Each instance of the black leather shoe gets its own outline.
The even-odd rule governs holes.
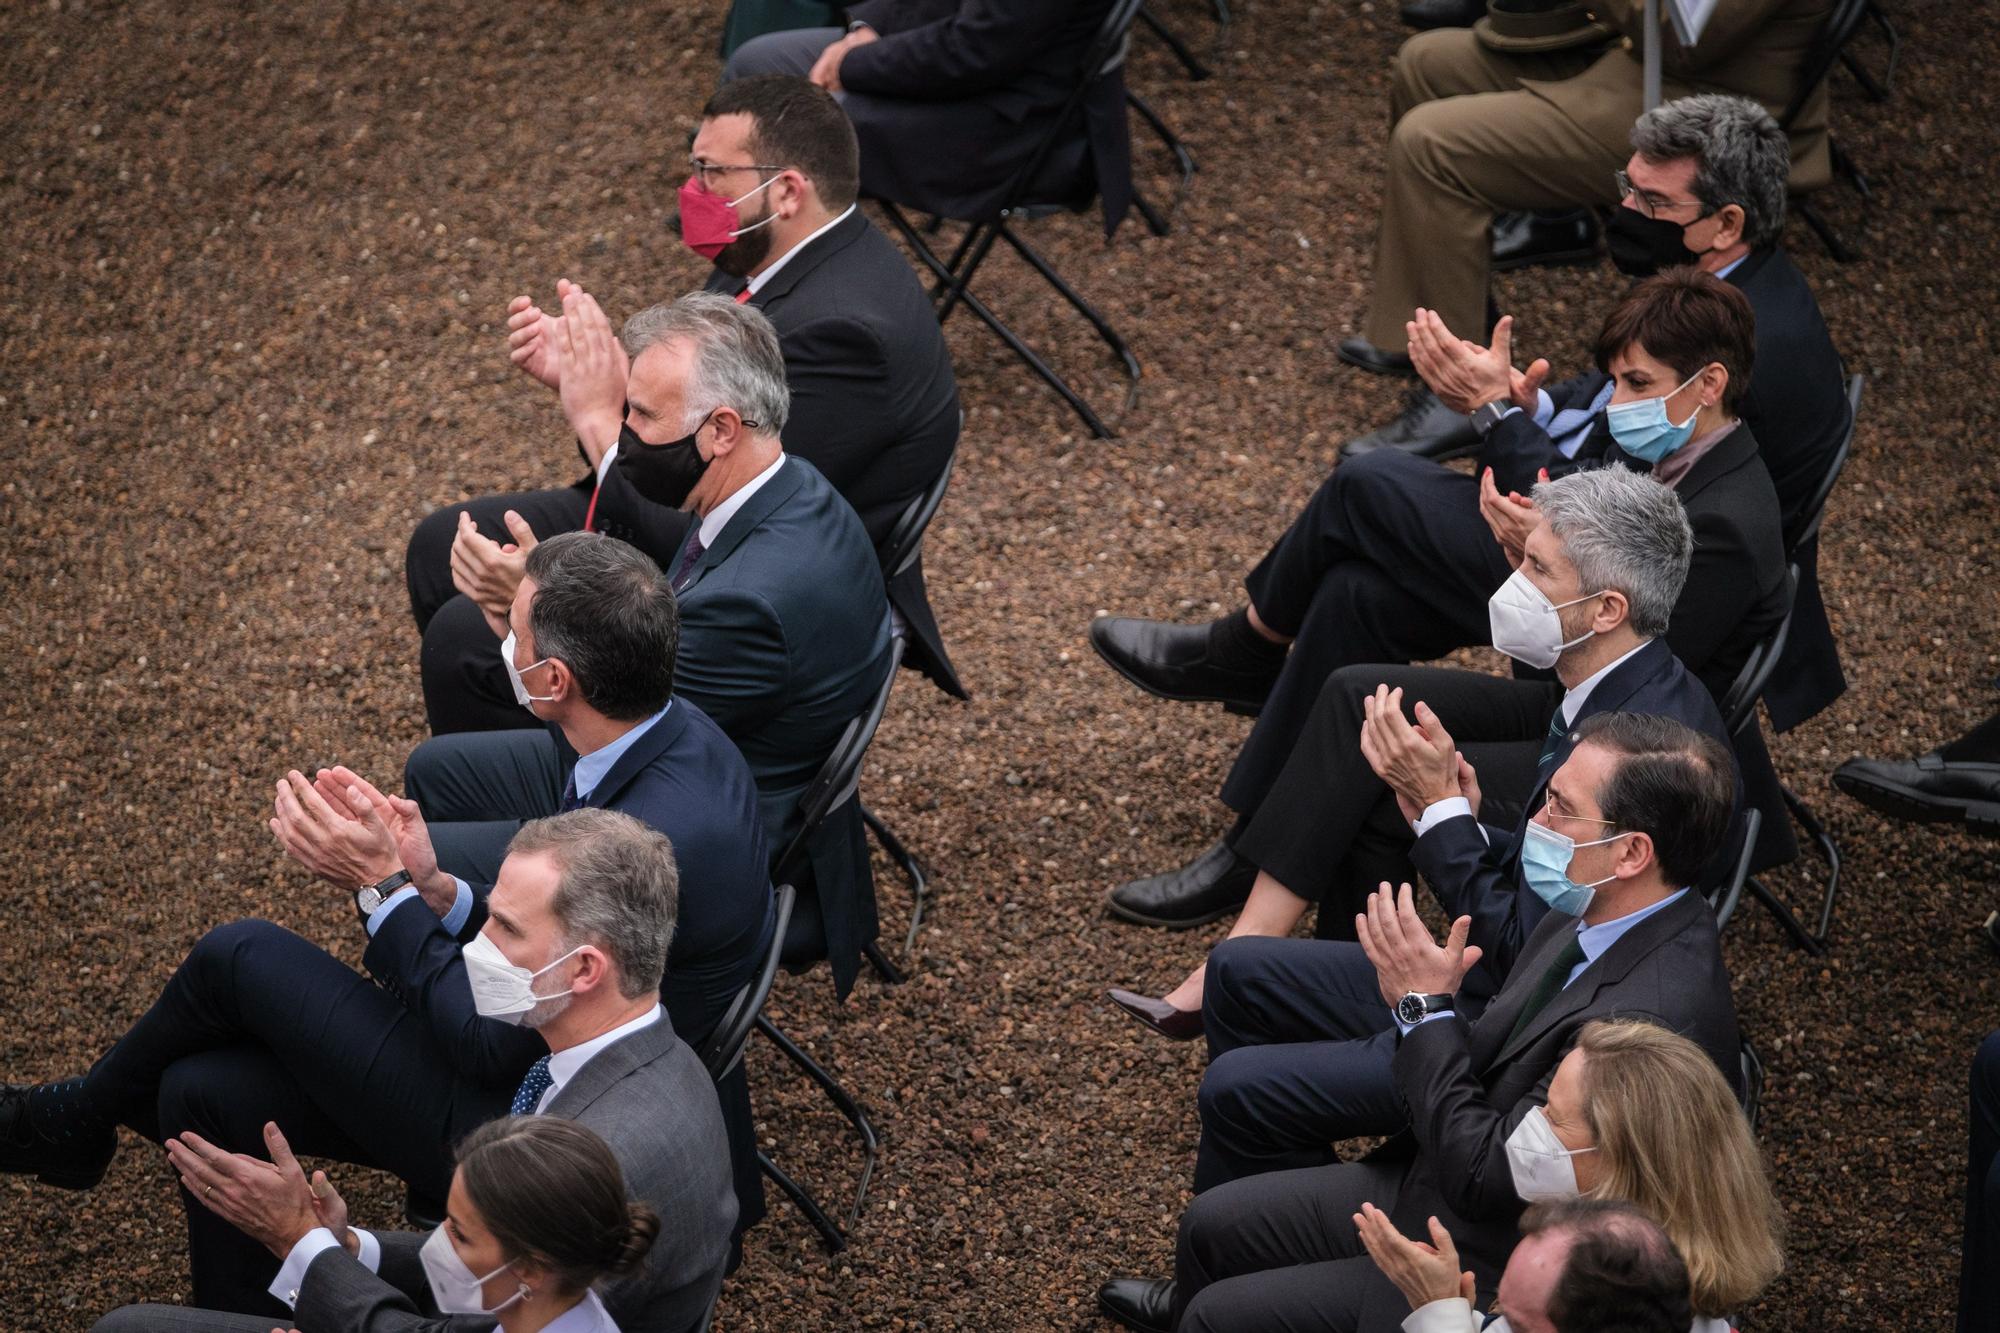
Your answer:
[[[1337,355],[1341,361],[1371,373],[1387,375],[1410,376],[1415,373],[1408,354],[1391,352],[1378,347],[1368,340],[1357,335],[1343,340],[1338,346]]]
[[[1109,988],[1106,994],[1111,1002],[1143,1025],[1169,1040],[1186,1041],[1201,1036],[1205,1030],[1203,1014],[1201,1010],[1189,1011],[1181,1010],[1165,1000],[1146,996],[1119,988]]]
[[[1135,618],[1100,617],[1090,624],[1089,639],[1103,660],[1127,680],[1155,696],[1177,701],[1220,702],[1230,711],[1254,714],[1262,708],[1282,668],[1283,656],[1275,654],[1268,669],[1248,670],[1220,666],[1209,659],[1209,625],[1183,625]]]
[[[2000,762],[1949,761],[1934,752],[1911,762],[1854,758],[1839,766],[1830,779],[1838,789],[1873,809],[1906,821],[1964,823],[1983,833],[2000,837]]]
[[[1524,212],[1502,213],[1493,221],[1491,267],[1495,271],[1507,271],[1529,266],[1587,265],[1598,257],[1598,224],[1590,208],[1582,208],[1565,212],[1545,214]]]
[[[1487,12],[1486,0],[1408,0],[1400,6],[1400,18],[1405,25],[1418,30],[1452,27],[1470,27]]]
[[[1195,860],[1180,869],[1119,885],[1107,897],[1107,906],[1113,915],[1134,923],[1171,929],[1189,928],[1209,923],[1237,909],[1247,898],[1258,874],[1255,866],[1237,857],[1220,839]]]
[[[1103,1313],[1124,1327],[1140,1333],[1172,1333],[1171,1314],[1175,1284],[1168,1279],[1115,1278],[1099,1286],[1098,1305]]]
[[[32,1174],[45,1184],[79,1191],[93,1187],[101,1181],[116,1150],[116,1130],[99,1126],[81,1126],[52,1134],[36,1128],[29,1119],[28,1085],[0,1084],[0,1173]]]
[[[1339,457],[1345,460],[1379,450],[1393,449],[1440,461],[1477,451],[1481,440],[1469,417],[1446,406],[1426,385],[1410,389],[1400,416],[1374,431],[1351,440],[1340,448]]]

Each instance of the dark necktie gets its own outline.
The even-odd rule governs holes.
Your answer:
[[[532,1065],[516,1093],[510,1107],[510,1115],[533,1114],[542,1096],[554,1084],[550,1068],[550,1056],[544,1055]]]
[[[579,809],[584,808],[586,804],[585,800],[578,795],[573,773],[566,784],[561,800],[558,813],[565,813]]]
[[[1551,720],[1538,760],[1538,777],[1547,778],[1549,767],[1553,762],[1567,732],[1563,709],[1560,703]]]
[[[1572,970],[1586,958],[1578,935],[1573,929],[1567,932],[1568,937],[1566,943],[1537,982],[1509,1035],[1508,1042],[1512,1042],[1564,987]]]
[[[671,581],[672,590],[677,594],[686,588],[694,567],[706,549],[701,540],[698,529],[689,535],[680,560]]]

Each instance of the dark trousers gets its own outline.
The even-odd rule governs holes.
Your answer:
[[[1209,955],[1202,1010],[1211,1058],[1198,1094],[1201,1129],[1194,1184],[1197,1193],[1236,1179],[1277,1170],[1329,1164],[1337,1159],[1332,1144],[1351,1137],[1393,1133],[1408,1120],[1390,1072],[1397,1032],[1371,966],[1357,943],[1245,937],[1222,942]]]
[[[453,734],[436,737],[416,747],[405,767],[405,794],[422,808],[441,869],[472,882],[491,884],[497,879],[508,841],[524,821],[558,813],[565,781],[565,767],[554,735],[545,730]],[[737,1235],[767,1214],[746,1071],[741,1063],[716,1085],[732,1150],[734,1181],[739,1203]],[[692,969],[677,969],[672,949],[661,987],[662,1002],[678,1035],[695,1047],[705,1040],[735,995],[735,986],[722,988]],[[702,885],[683,885],[683,912],[701,895]],[[694,933],[685,929],[677,934],[674,948],[684,948]]]
[[[383,990],[315,945],[269,922],[250,920],[219,927],[199,940],[150,1008],[94,1066],[86,1080],[89,1099],[104,1113],[156,1142],[190,1131],[226,1149],[265,1158],[263,1125],[274,1120],[299,1156],[329,1158],[389,1170],[428,1197],[443,1199],[449,1187],[455,1143],[472,1128],[506,1111],[520,1077],[479,1084],[460,1077],[421,1019]],[[289,1313],[265,1292],[279,1262],[266,1250],[182,1191],[188,1222],[193,1304],[289,1320]],[[547,1047],[523,1029],[520,1075]]]
[[[1254,814],[1282,770],[1328,677],[1342,667],[1364,663],[1400,663],[1437,658],[1457,648],[1489,642],[1487,599],[1512,571],[1478,513],[1475,479],[1395,450],[1384,450],[1340,464],[1245,582],[1251,601],[1269,628],[1296,637],[1280,676],[1222,789],[1222,801],[1241,814]]]
[[[1975,1056],[1971,1076],[1969,1152],[1961,1268],[1958,1333],[1987,1333],[2000,1326],[2000,1031],[1987,1035]]]
[[[1405,1175],[1403,1164],[1354,1163],[1271,1173],[1225,1184],[1198,1196],[1184,1217],[1177,1237],[1175,1271],[1178,1333],[1393,1333],[1410,1311],[1409,1303],[1367,1256],[1351,1218],[1367,1201],[1393,1214]]]
[[[1300,896],[1319,905],[1318,933],[1324,938],[1354,939],[1353,917],[1379,883],[1415,882],[1409,851],[1415,837],[1388,787],[1376,776],[1359,748],[1364,702],[1380,684],[1403,689],[1403,709],[1413,719],[1416,702],[1427,703],[1477,772],[1483,796],[1480,820],[1500,828],[1514,825],[1539,784],[1538,760],[1542,741],[1564,693],[1559,685],[1446,668],[1368,665],[1341,668],[1325,681],[1282,770],[1257,809],[1231,836],[1232,849]]]

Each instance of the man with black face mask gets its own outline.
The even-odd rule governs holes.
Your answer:
[[[802,78],[768,77],[730,82],[709,101],[690,149],[687,178],[677,192],[682,243],[713,265],[706,288],[759,308],[778,331],[792,407],[784,447],[813,465],[858,513],[878,552],[908,505],[938,479],[955,449],[961,415],[949,355],[922,286],[899,251],[855,207],[859,158],[852,127],[834,99]],[[405,565],[412,608],[424,637],[422,660],[427,713],[433,733],[531,726],[492,671],[497,636],[487,628],[507,604],[532,540],[586,527],[628,540],[666,565],[690,528],[680,505],[696,476],[691,450],[679,448],[627,467],[640,444],[673,444],[683,427],[651,420],[634,410],[611,441],[578,440],[589,471],[573,485],[446,506],[422,520],[411,540]],[[888,592],[908,644],[905,660],[955,697],[965,697],[944,648],[918,564],[890,582]],[[562,393],[561,306],[545,311],[523,295],[510,306],[510,356],[521,372]],[[578,289],[565,279],[556,285],[558,303]]]

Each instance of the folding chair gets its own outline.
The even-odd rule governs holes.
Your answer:
[[[1127,343],[1098,310],[1082,296],[1010,225],[1015,217],[1035,217],[1084,208],[1098,195],[1094,178],[1086,186],[1044,179],[1055,172],[1057,150],[1083,136],[1085,98],[1099,79],[1120,76],[1131,29],[1143,0],[1115,0],[1104,20],[1074,89],[1019,173],[1005,191],[1006,204],[990,219],[964,219],[969,226],[948,260],[940,258],[892,200],[878,200],[892,226],[937,280],[931,292],[941,324],[962,302],[1026,364],[1062,397],[1099,439],[1115,435],[1080,395],[969,288],[973,278],[996,244],[1004,241],[1086,319],[1123,365],[1130,383],[1125,406],[1134,400],[1143,370]]]
[[[1160,213],[1139,191],[1135,181],[1133,191],[1133,203],[1152,232],[1159,237],[1169,234],[1174,216],[1190,191],[1197,168],[1193,156],[1179,137],[1142,97],[1128,89],[1126,95],[1128,106],[1139,115],[1154,132],[1172,157],[1179,174],[1179,182],[1164,214]]]
[[[862,760],[885,711],[904,649],[901,638],[892,640],[890,668],[869,707],[848,725],[817,775],[800,798],[801,826],[773,867],[772,880],[789,888],[807,863],[809,839],[830,814],[855,799]],[[812,1079],[855,1131],[864,1153],[861,1175],[847,1219],[849,1227],[857,1221],[879,1153],[879,1139],[864,1108],[827,1069],[789,1038],[761,1009],[761,1002],[750,1010],[749,1024]],[[824,928],[816,903],[795,896],[777,940],[775,964],[794,974],[804,973],[827,956]],[[843,1248],[845,1236],[808,1193],[760,1152],[760,1167],[805,1213],[832,1252]],[[884,981],[898,985],[905,979],[871,941],[862,952]]]
[[[885,581],[892,580],[915,565],[921,555],[924,536],[943,499],[955,467],[956,446],[937,479],[924,492],[912,500],[884,541],[881,552]],[[910,884],[912,905],[904,950],[906,955],[912,954],[926,903],[927,877],[915,856],[888,825],[863,802],[859,810],[865,825]]]
[[[1777,123],[1788,132],[1814,94],[1828,78],[1834,65],[1844,59],[1845,50],[1873,9],[1880,15],[1874,0],[1838,0],[1829,11],[1805,64],[1800,85]],[[1794,199],[1793,207],[1820,238],[1834,259],[1842,263],[1852,262],[1859,255],[1849,247],[1814,203],[1806,199]],[[1834,175],[1846,178],[1865,202],[1872,198],[1872,183],[1829,132],[1828,146]],[[1864,81],[1864,88],[1870,88],[1873,81]],[[1855,62],[1848,60],[1850,70]]]
[[[1865,17],[1873,24],[1888,48],[1888,56],[1884,72],[1879,80],[1862,64],[1850,48],[1842,48],[1840,60],[1871,100],[1879,103],[1887,100],[1893,91],[1893,80],[1900,53],[1901,40],[1899,32],[1882,5],[1873,0],[1865,4]]]

